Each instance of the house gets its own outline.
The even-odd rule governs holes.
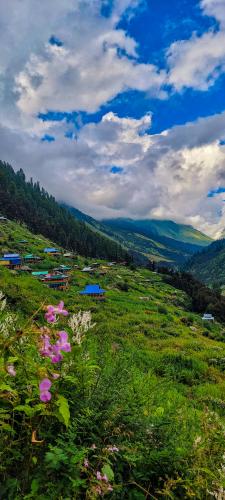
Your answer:
[[[28,254],[23,257],[23,258],[26,263],[34,263],[41,260],[41,258],[33,255],[34,254]]]
[[[50,288],[64,290],[68,287],[68,283],[69,279],[68,275],[60,274],[48,274],[41,278],[41,282],[45,284]]]
[[[4,260],[9,261],[9,263],[10,263],[8,267],[12,269],[19,269],[21,265],[21,258],[19,254],[14,253],[10,253],[8,254],[4,254],[3,259]]]
[[[92,267],[88,266],[89,267],[84,267],[82,270],[82,272],[93,272],[93,271]]]
[[[77,256],[71,252],[67,252],[63,254],[63,257],[68,258],[74,258]]]
[[[8,219],[6,217],[2,216],[0,216],[0,223],[4,223],[8,222]]]
[[[60,265],[59,267],[54,269],[54,272],[58,272],[62,273],[63,272],[67,272],[71,270],[71,267],[69,266],[64,265]]]
[[[10,265],[10,261],[3,258],[1,258],[0,261],[0,266],[8,267],[9,269]]]
[[[202,320],[207,321],[214,321],[214,316],[213,318],[212,314],[208,314],[207,312],[207,314],[205,313],[202,318]]]
[[[49,274],[48,271],[34,271],[36,272],[32,272],[32,276],[39,278],[43,277],[44,276]]]
[[[60,251],[58,249],[54,248],[45,248],[44,251],[44,253],[52,256],[56,256],[60,255]]]
[[[30,272],[28,273],[32,272],[32,271],[31,267],[27,266],[28,265],[24,265],[20,267],[20,272]]]
[[[80,295],[82,295],[94,297],[103,299],[106,292],[107,291],[103,289],[97,284],[93,285],[86,285],[85,289],[79,292]]]

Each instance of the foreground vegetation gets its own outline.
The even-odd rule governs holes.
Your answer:
[[[191,311],[191,299],[183,292],[164,282],[164,276],[145,269],[136,269],[117,265],[107,270],[105,275],[100,275],[98,268],[92,276],[85,275],[79,268],[72,271],[69,290],[65,292],[50,290],[28,274],[0,269],[0,288],[3,292],[0,302],[0,498],[17,500],[24,499],[56,500],[107,497],[115,499],[186,499],[225,498],[225,447],[224,443],[225,427],[225,326],[221,323],[203,324],[201,316]],[[33,235],[23,227],[11,223],[2,230],[1,251],[22,249],[41,255],[45,239]],[[85,284],[98,282],[107,290],[106,301],[102,302],[80,296],[78,292]],[[44,259],[38,267],[51,269],[59,263],[69,262],[60,257]],[[87,261],[80,257],[71,263],[82,267]]]

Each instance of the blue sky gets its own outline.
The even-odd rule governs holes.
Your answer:
[[[147,92],[128,91],[120,93],[115,98],[104,104],[98,112],[93,114],[79,113],[74,110],[65,114],[53,110],[43,115],[45,119],[52,118],[61,120],[64,115],[69,122],[79,127],[78,116],[84,124],[90,122],[98,122],[108,110],[115,112],[120,116],[129,116],[138,119],[149,111],[153,112],[152,133],[158,133],[175,125],[185,124],[186,122],[193,121],[200,117],[204,117],[218,113],[224,110],[224,99],[225,77],[223,73],[211,88],[206,92],[188,88],[177,94],[169,87],[170,98],[165,100],[150,97]],[[200,3],[193,0],[173,0],[169,2],[152,0],[144,2],[131,18],[124,16],[117,25],[117,29],[124,29],[129,36],[135,39],[138,45],[138,61],[146,63],[153,63],[162,69],[167,69],[167,63],[165,54],[168,47],[174,42],[181,40],[189,40],[193,32],[200,36],[209,30],[218,31],[218,23],[215,18],[202,15]],[[111,11],[114,2],[110,1],[105,3],[102,11],[107,17]],[[49,42],[60,45],[61,41],[53,35]]]
[[[59,199],[65,201],[98,218],[106,217],[169,218],[192,225],[217,237],[225,226],[224,190],[225,182],[225,106],[224,101],[225,79],[225,6],[223,0],[126,0],[55,0],[52,9],[52,1],[38,2],[31,0],[20,3],[16,0],[11,0],[10,6],[0,4],[0,40],[6,49],[0,56],[0,145],[3,159],[11,162],[15,168],[23,167],[28,176],[39,179],[42,184]]]

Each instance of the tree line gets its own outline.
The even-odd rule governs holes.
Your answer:
[[[67,249],[76,252],[81,255],[89,257],[104,258],[114,260],[123,260],[130,261],[130,256],[122,246],[90,229],[84,222],[76,220],[67,209],[59,205],[53,196],[48,193],[39,183],[32,180],[27,181],[22,168],[16,173],[9,164],[0,161],[0,213],[13,220],[25,223],[30,230],[34,233],[39,233],[52,240]]]

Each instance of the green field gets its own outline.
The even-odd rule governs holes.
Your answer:
[[[200,316],[191,312],[189,299],[186,295],[164,283],[162,276],[141,268],[136,269],[115,265],[103,276],[96,270],[94,275],[88,276],[79,269],[72,270],[68,292],[50,290],[30,275],[0,268],[0,287],[7,300],[6,308],[0,307],[1,372],[0,391],[0,499],[26,499],[55,500],[107,498],[141,500],[146,498],[153,499],[223,498],[225,485],[224,469],[225,381],[225,326],[216,321],[212,324],[203,324]],[[51,327],[51,338],[57,339],[56,330],[67,329],[72,347],[71,352],[66,352],[61,363],[56,366],[39,354],[40,327],[45,325],[44,310],[49,303],[55,305],[62,299],[70,314]],[[43,248],[51,243],[41,236],[35,236],[24,227],[11,222],[0,227],[0,252],[17,251],[43,256]],[[93,327],[87,330],[80,346],[73,338],[72,328],[68,326],[68,318],[80,311],[91,311]],[[52,399],[47,403],[40,402],[38,384],[43,377],[52,377],[53,368],[61,376],[52,382]],[[79,292],[87,283],[99,283],[106,291],[106,300],[102,302],[80,296]],[[60,263],[69,263],[63,257],[46,259],[32,269],[52,269]],[[81,267],[93,261],[78,257],[70,263]],[[6,368],[11,362],[16,370],[16,376],[10,376]],[[27,243],[18,243],[25,238]],[[101,479],[106,474],[108,481]]]

